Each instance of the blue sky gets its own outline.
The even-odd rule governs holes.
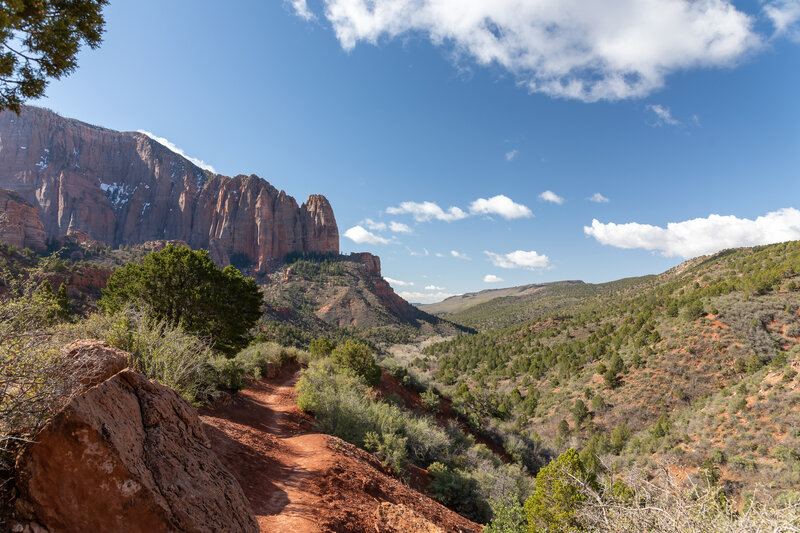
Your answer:
[[[664,271],[688,257],[726,247],[800,238],[800,0],[729,2],[722,0],[566,0],[554,3],[547,0],[374,0],[303,0],[238,3],[236,9],[219,9],[219,2],[140,0],[109,5],[104,45],[81,53],[78,72],[49,86],[47,98],[36,102],[68,116],[115,129],[150,131],[227,175],[255,173],[302,201],[311,193],[324,193],[333,205],[340,230],[342,252],[368,251],[381,255],[384,275],[410,301],[434,301],[448,294],[567,278],[596,282]],[[597,192],[608,202],[590,201]]]

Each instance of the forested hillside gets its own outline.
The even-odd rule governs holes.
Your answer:
[[[527,322],[432,344],[419,355],[394,355],[383,363],[404,368],[414,382],[447,397],[474,428],[494,437],[514,458],[553,456],[575,446],[585,463],[598,470],[601,463],[613,468],[638,466],[655,471],[655,466],[664,461],[687,467],[689,472],[712,472],[711,479],[731,495],[746,496],[762,485],[770,493],[790,498],[800,481],[800,375],[800,241],[724,252],[690,261],[656,277],[627,280],[569,298],[566,305],[551,305],[543,300],[501,299],[484,303],[448,318],[472,325],[493,323],[504,323],[517,313],[536,317]],[[581,285],[557,290],[586,291]]]

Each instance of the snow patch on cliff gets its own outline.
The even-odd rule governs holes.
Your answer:
[[[145,130],[137,130],[137,132],[142,134],[157,142],[172,151],[188,160],[198,167],[211,172],[216,173],[214,167],[199,159],[188,156],[183,150],[165,138],[159,137],[152,133]]]

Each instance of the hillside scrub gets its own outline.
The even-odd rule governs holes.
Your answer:
[[[403,371],[452,402],[453,407],[476,430],[503,444],[509,453],[515,442],[529,443],[515,453],[524,461],[536,450],[562,451],[575,446],[593,472],[601,460],[621,468],[653,469],[652,454],[671,456],[696,469],[718,448],[730,459],[721,469],[720,487],[731,496],[741,497],[763,486],[774,498],[793,493],[797,488],[796,460],[781,453],[779,446],[800,440],[789,430],[799,423],[795,391],[800,354],[800,241],[728,251],[696,259],[661,275],[611,283],[602,291],[579,286],[546,288],[523,297],[497,298],[464,311],[473,326],[480,313],[481,334],[458,336],[426,347],[421,355],[402,360]],[[503,318],[509,310],[520,310],[519,316],[534,316],[534,320],[515,324],[502,320],[504,327],[490,330],[494,313]],[[555,306],[552,299],[555,292],[571,295]],[[747,383],[748,393],[737,392],[738,385]],[[458,322],[459,313],[447,317]]]
[[[341,369],[330,357],[320,357],[311,361],[297,385],[299,408],[313,414],[325,431],[374,453],[379,459],[399,473],[410,463],[429,470],[433,476],[432,490],[438,500],[471,519],[484,523],[491,518],[490,501],[517,499],[531,491],[531,479],[522,466],[504,464],[483,445],[476,445],[473,438],[464,434],[454,424],[441,429],[432,417],[414,415],[403,407],[379,399],[363,378]]]

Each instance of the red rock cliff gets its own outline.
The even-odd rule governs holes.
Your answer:
[[[227,177],[204,170],[144,134],[133,132],[118,132],[61,117],[47,110],[25,106],[19,116],[11,112],[0,113],[0,188],[14,191],[37,209],[46,238],[61,237],[71,231],[84,231],[90,238],[114,246],[156,240],[183,240],[194,248],[207,248],[217,264],[227,265],[235,255],[240,260],[246,257],[260,271],[271,261],[292,252],[339,253],[338,230],[331,206],[324,196],[314,194],[300,207],[295,200],[256,175]]]

